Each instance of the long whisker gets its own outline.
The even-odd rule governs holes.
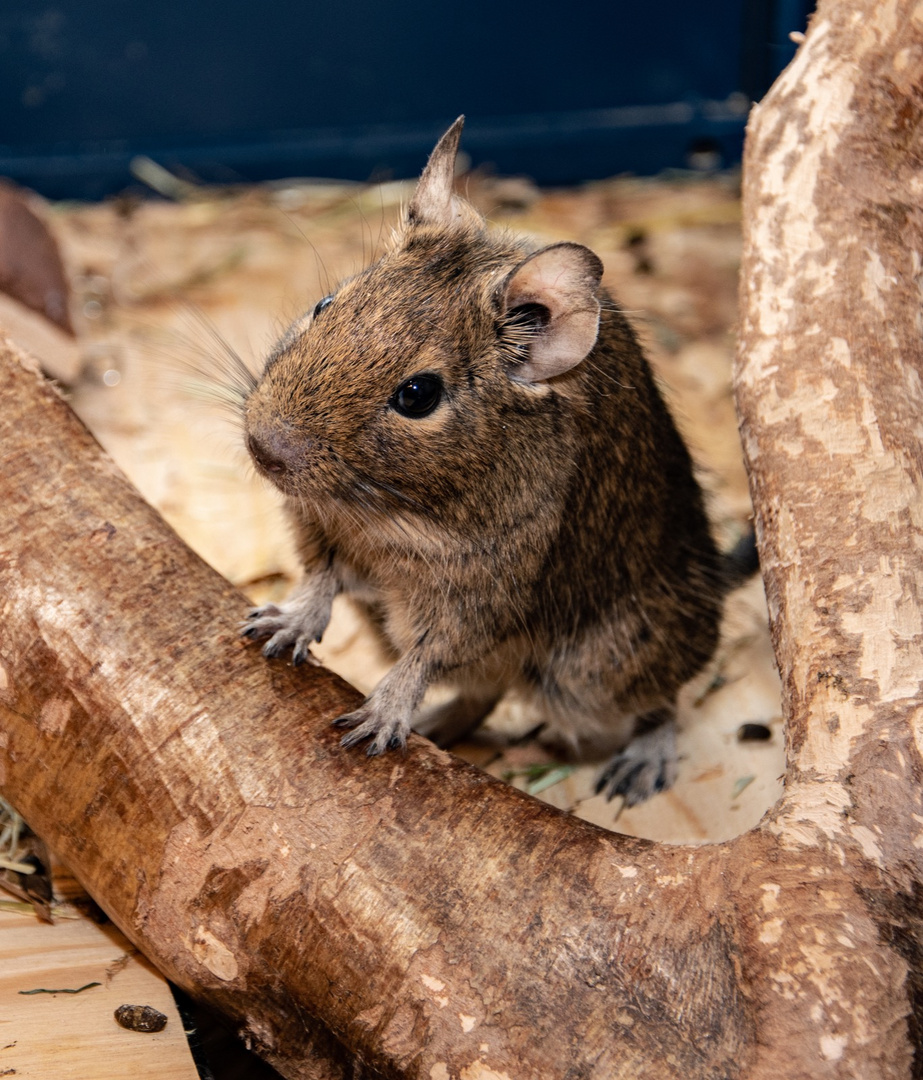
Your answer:
[[[425,512],[427,509],[423,503],[407,494],[392,486],[381,481],[366,477],[366,482],[371,484],[376,488],[386,493],[401,502],[411,506],[421,511]]]
[[[243,359],[221,332],[211,318],[198,306],[187,301],[179,301],[186,316],[199,325],[220,347],[224,357],[230,365],[230,371],[234,374],[237,385],[243,388],[249,393],[255,389],[258,383],[258,376]]]
[[[330,274],[320,250],[298,223],[292,214],[280,207],[279,211],[287,220],[310,248],[314,256],[317,275],[325,294],[329,294],[333,291]]]

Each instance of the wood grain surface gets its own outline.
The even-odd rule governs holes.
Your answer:
[[[111,923],[100,926],[71,907],[65,907],[53,925],[39,921],[32,912],[22,913],[0,909],[0,1077],[10,1076],[20,1080],[111,1080],[156,1077],[160,1080],[199,1080],[173,996],[163,977]],[[150,1035],[121,1028],[114,1019],[114,1009],[123,1004],[149,1005],[169,1017],[165,1030]],[[26,993],[36,989],[76,989],[94,982],[100,984],[77,993]]]

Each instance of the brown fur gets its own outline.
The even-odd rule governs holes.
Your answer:
[[[394,246],[368,269],[342,284],[317,317],[300,320],[276,348],[246,405],[245,426],[255,462],[289,498],[306,570],[305,584],[289,604],[255,612],[244,633],[270,637],[269,656],[294,646],[296,661],[306,658],[307,643],[323,634],[334,594],[354,589],[380,610],[383,628],[401,659],[357,713],[343,719],[347,745],[370,737],[372,753],[403,742],[427,686],[437,680],[456,683],[460,699],[428,719],[448,737],[476,724],[508,688],[532,693],[537,715],[575,743],[610,732],[624,743],[640,715],[669,720],[677,691],[713,655],[721,606],[721,568],[689,457],[630,326],[597,282],[601,267],[590,251],[565,244],[535,254],[528,243],[486,230],[479,217],[446,187],[460,130],[458,123],[437,146]],[[389,404],[397,387],[418,373],[438,373],[446,387],[440,406],[425,418],[407,418]],[[672,766],[665,763],[639,798],[670,782]],[[609,776],[608,785],[627,795],[635,780]],[[546,324],[528,318],[530,301],[541,305]]]

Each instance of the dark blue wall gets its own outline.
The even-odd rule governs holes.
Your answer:
[[[206,181],[256,180],[297,174],[359,178],[415,175],[439,132],[461,111],[468,116],[464,146],[475,164],[490,163],[501,173],[526,172],[542,183],[569,183],[626,171],[647,173],[693,161],[730,164],[739,156],[747,105],[762,94],[793,51],[787,33],[805,26],[809,0],[716,0],[696,5],[679,2],[529,5],[501,0],[444,5],[422,0],[383,4],[373,0],[244,2],[240,0],[163,0],[150,4],[113,0],[6,0],[0,7],[0,172],[55,197],[99,197],[132,184],[128,163],[137,152]]]

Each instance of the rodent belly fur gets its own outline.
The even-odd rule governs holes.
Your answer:
[[[367,739],[370,755],[403,745],[412,725],[446,744],[475,727],[508,689],[528,694],[536,716],[575,746],[605,738],[621,744],[637,731],[642,739],[615,756],[600,786],[635,803],[673,782],[672,718],[677,692],[710,658],[716,645],[727,570],[713,540],[691,462],[630,325],[599,283],[603,267],[592,251],[573,243],[537,249],[526,241],[488,231],[479,215],[451,189],[461,119],[441,139],[423,173],[392,248],[297,322],[276,346],[245,405],[245,432],[254,464],[287,496],[306,576],[288,602],[253,611],[243,633],[269,639],[263,652],[274,657],[290,649],[299,663],[324,632],[336,593],[355,591],[374,606],[399,660],[357,711],[339,719],[347,747]],[[458,697],[439,708],[421,709],[424,692],[435,681],[455,684]]]

